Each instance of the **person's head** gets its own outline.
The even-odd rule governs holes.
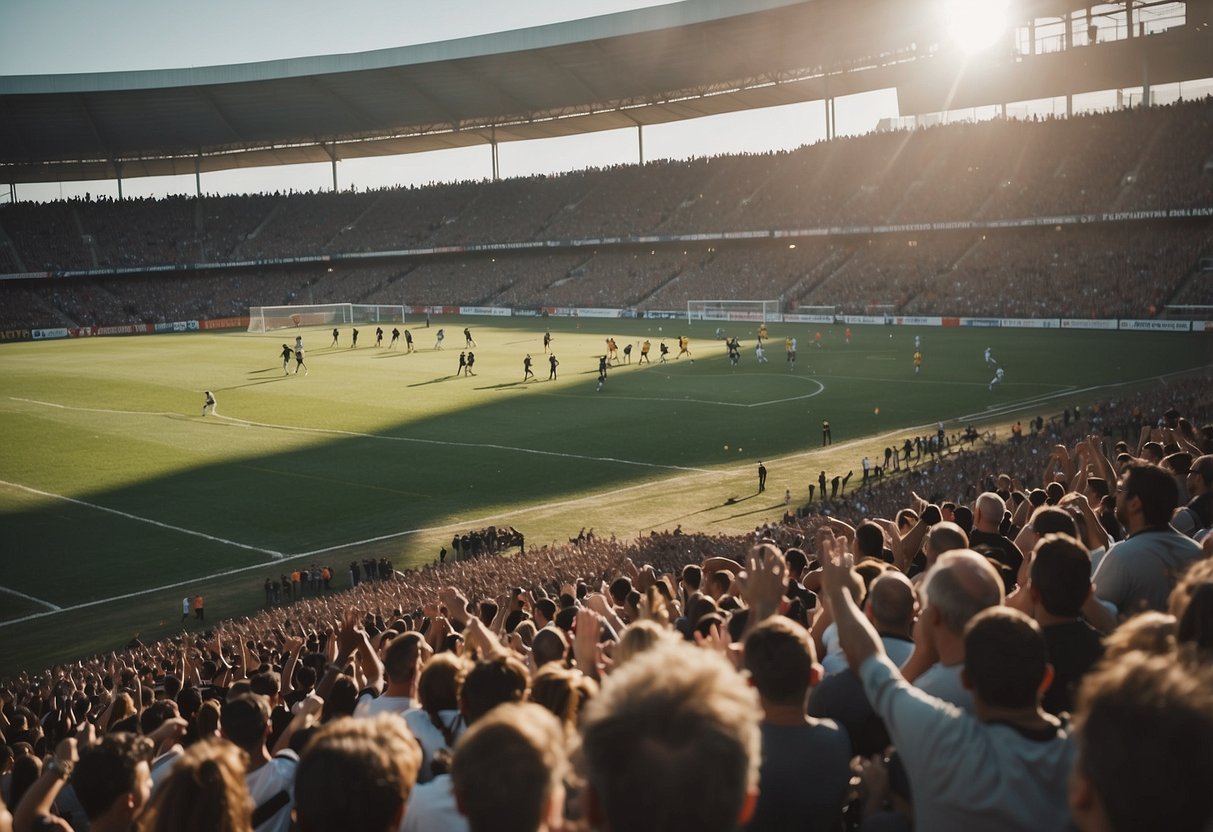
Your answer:
[[[955,550],[941,555],[927,574],[921,591],[925,602],[924,614],[957,638],[962,635],[970,619],[982,610],[1002,603],[1004,599],[1004,584],[1001,577],[987,559],[970,550]]]
[[[798,580],[807,568],[808,564],[808,560],[807,556],[803,550],[796,547],[787,549],[784,553],[785,559],[787,564],[790,578]]]
[[[687,594],[691,594],[698,591],[700,587],[702,578],[702,570],[700,566],[695,564],[688,564],[683,567],[681,574],[681,581]]]
[[[613,656],[616,667],[664,641],[675,640],[673,634],[654,621],[648,620],[640,620],[627,626],[621,634]]]
[[[425,709],[432,714],[442,710],[454,710],[458,708],[459,692],[469,665],[467,661],[449,652],[443,652],[432,656],[422,669],[418,683],[418,698]]]
[[[422,753],[402,719],[394,714],[381,714],[370,719],[338,719],[322,727],[312,738],[304,750],[297,768],[295,780],[295,818],[300,832],[346,832],[350,830],[385,832],[398,828],[420,768]]]
[[[735,575],[729,570],[718,570],[711,573],[706,580],[705,592],[719,603],[721,598],[730,592]]]
[[[246,756],[235,746],[226,742],[214,740],[195,743],[173,763],[168,776],[158,788],[141,821],[141,829],[147,832],[252,832],[252,814],[254,806],[245,782]]]
[[[477,662],[466,675],[460,696],[460,709],[467,723],[471,724],[500,704],[525,700],[529,685],[529,677],[525,666],[515,658],[502,656]]]
[[[940,521],[930,528],[925,537],[925,551],[928,557],[934,558],[948,551],[967,549],[969,545],[968,536],[958,524],[947,521]]]
[[[536,667],[541,667],[549,663],[563,664],[568,651],[568,641],[563,632],[554,628],[544,628],[535,634],[532,643],[532,655]]]
[[[548,664],[535,673],[531,682],[530,701],[545,708],[557,717],[570,735],[575,732],[585,706],[598,692],[597,682],[577,669],[560,667],[554,664]]]
[[[972,618],[964,632],[965,652],[963,678],[978,699],[987,706],[1010,709],[1030,709],[1036,706],[1047,681],[1051,681],[1052,671],[1048,664],[1046,645],[1040,627],[1033,619],[1012,608],[996,606],[981,611]]]
[[[913,585],[905,575],[895,570],[889,570],[880,575],[870,586],[865,605],[866,613],[879,633],[907,637],[911,634],[918,607],[917,599]]]
[[[98,744],[82,752],[71,776],[71,783],[82,808],[90,822],[95,825],[102,819],[110,822],[105,825],[129,825],[146,804],[151,791],[150,763],[154,750],[152,741],[148,738],[125,732],[118,732],[105,735]]]
[[[255,757],[261,755],[270,727],[270,709],[266,698],[255,694],[249,693],[234,697],[223,704],[221,709],[220,726],[221,732],[224,737],[246,752]]]
[[[541,598],[535,601],[534,607],[537,627],[541,628],[545,627],[554,620],[557,611],[555,602],[548,598]]]
[[[974,528],[982,532],[993,533],[998,532],[1005,510],[1005,501],[995,492],[984,492],[977,499],[974,506]]]
[[[1167,526],[1179,500],[1178,488],[1174,479],[1168,471],[1154,464],[1142,463],[1131,463],[1126,468],[1119,481],[1116,508],[1116,516],[1131,534],[1146,528],[1161,528]]]
[[[159,700],[148,707],[139,716],[139,732],[144,735],[150,734],[160,727],[165,721],[179,716],[178,709],[175,702],[171,700]]]
[[[1057,505],[1064,496],[1066,492],[1065,487],[1059,482],[1049,482],[1045,489],[1046,497],[1046,504],[1052,506]]]
[[[882,559],[885,540],[883,531],[878,524],[866,520],[856,528],[854,542],[854,553],[857,560],[868,558]]]
[[[565,736],[560,723],[550,712],[534,703],[503,704],[467,730],[455,746],[452,762],[451,779],[457,807],[466,818],[471,832],[526,832],[561,827],[564,807],[564,782],[567,766]]]
[[[1208,786],[1213,779],[1213,671],[1208,666],[1186,666],[1167,658],[1134,651],[1086,676],[1082,686],[1073,729],[1078,753],[1069,781],[1069,801],[1072,819],[1080,831],[1162,829],[1189,832],[1206,830],[1213,807],[1213,793]]]
[[[760,758],[760,709],[757,697],[726,660],[716,654],[680,643],[663,644],[635,658],[608,676],[599,695],[588,707],[581,735],[586,778],[587,814],[593,826],[618,832],[726,832],[748,821],[756,796]]]
[[[1196,497],[1213,491],[1213,454],[1205,454],[1194,459],[1187,474],[1186,483],[1189,495]]]
[[[384,667],[390,686],[397,691],[412,685],[416,680],[421,661],[421,651],[422,637],[420,633],[410,631],[392,640],[384,656]],[[398,692],[393,695],[405,695]]]
[[[1132,652],[1141,652],[1156,655],[1172,656],[1177,652],[1177,638],[1178,622],[1174,615],[1153,611],[1147,611],[1134,616],[1104,637],[1104,663],[1111,663]]]
[[[911,509],[908,508],[899,510],[895,518],[898,530],[903,535],[916,525],[919,519],[918,513]]]
[[[1206,654],[1213,649],[1213,560],[1206,559],[1194,563],[1182,576],[1169,597],[1168,609],[1177,620],[1177,638],[1180,643],[1191,645]]]
[[[279,673],[272,670],[263,670],[253,674],[249,678],[251,692],[265,697],[272,704],[278,700],[281,688],[281,681]]]
[[[624,576],[613,579],[609,587],[609,593],[615,606],[619,607],[623,606],[628,594],[632,591],[633,587],[630,579]]]
[[[763,621],[751,630],[744,643],[744,663],[750,679],[765,705],[797,705],[803,708],[808,691],[821,679],[821,667],[817,664],[814,645],[808,631],[794,621],[782,616],[772,616]]]
[[[1042,537],[1035,547],[1031,570],[1031,583],[1030,590],[1033,601],[1051,615],[1066,618],[1078,618],[1091,592],[1091,561],[1087,548],[1071,536],[1054,533]]]

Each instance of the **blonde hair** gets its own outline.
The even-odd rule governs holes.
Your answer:
[[[244,780],[247,756],[239,748],[227,741],[215,740],[195,743],[174,764],[168,777],[161,785],[140,820],[139,829],[143,832],[252,832],[253,803]]]

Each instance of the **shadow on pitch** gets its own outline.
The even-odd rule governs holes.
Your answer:
[[[219,392],[244,388],[247,387],[256,386],[283,381],[290,376],[285,375],[272,378],[262,379],[251,381],[244,384],[213,388],[215,392]]]
[[[459,377],[455,375],[449,375],[444,377],[440,377],[427,381],[410,384],[406,387],[412,388],[447,382]]]

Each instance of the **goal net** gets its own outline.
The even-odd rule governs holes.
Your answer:
[[[339,303],[333,304],[250,307],[248,332],[267,332],[285,328],[363,323],[405,323],[404,307],[399,305]]]
[[[688,300],[687,305],[687,321],[692,322],[697,320],[708,321],[740,321],[771,322],[779,320],[781,303],[777,300]]]

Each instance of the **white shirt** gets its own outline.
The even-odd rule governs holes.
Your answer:
[[[412,791],[399,832],[469,832],[468,820],[458,811],[453,791],[453,786],[450,775],[441,775],[430,782],[416,786]]]
[[[263,766],[246,774],[246,784],[255,809],[284,789],[289,793],[291,799],[274,816],[256,828],[256,832],[289,832],[294,798],[294,782],[298,759],[293,751],[287,750],[279,753]]]
[[[405,696],[391,696],[383,695],[375,698],[369,694],[363,694],[359,699],[354,712],[354,718],[370,718],[382,713],[393,713],[402,716],[408,711],[414,709],[418,703],[411,697]]]
[[[418,783],[426,783],[433,779],[431,765],[436,753],[444,748],[449,748],[447,741],[441,730],[435,726],[428,712],[420,708],[405,712],[404,719],[410,731],[420,744],[423,754],[423,758],[418,778]],[[438,710],[438,718],[452,736],[452,743],[461,736],[466,727],[457,709]]]

